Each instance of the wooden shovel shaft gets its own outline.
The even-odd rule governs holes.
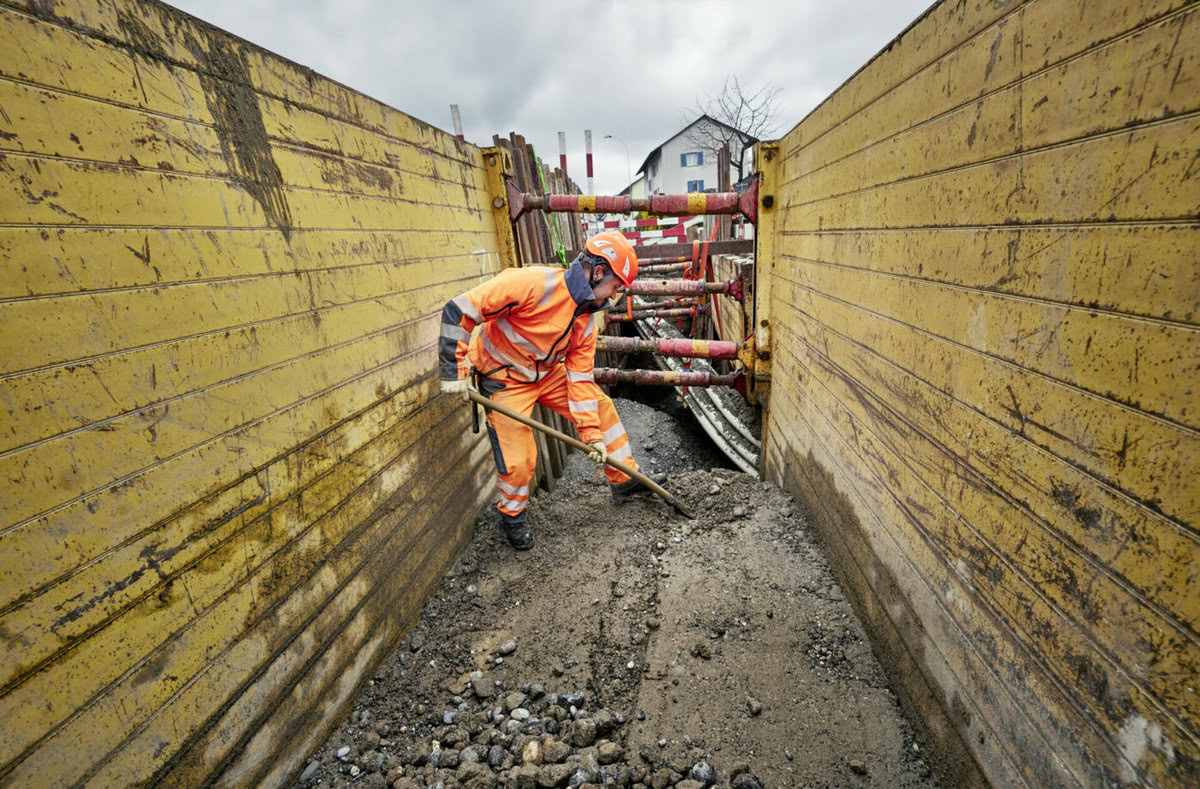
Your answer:
[[[583,451],[589,453],[593,449],[586,444],[503,405],[499,404],[477,392],[468,390],[470,399],[486,408],[490,409]],[[606,458],[606,464],[637,480],[674,506],[678,506],[671,494],[648,477],[618,461]]]

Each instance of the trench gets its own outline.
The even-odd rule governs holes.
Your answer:
[[[533,497],[528,515],[537,540],[529,552],[512,551],[487,508],[477,519],[472,540],[424,607],[420,620],[368,681],[326,742],[298,761],[302,786],[453,787],[620,785],[637,787],[760,786],[935,786],[934,772],[871,651],[867,636],[814,540],[800,508],[785,491],[734,468],[669,391],[614,389],[614,398],[642,469],[671,471],[669,487],[697,517],[686,521],[659,501],[639,500],[613,506],[603,476],[578,452],[570,456],[555,491]]]

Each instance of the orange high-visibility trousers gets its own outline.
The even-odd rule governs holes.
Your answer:
[[[498,472],[499,511],[510,518],[523,518],[530,494],[530,484],[535,473],[537,453],[533,429],[493,411],[487,414],[490,438]],[[491,399],[529,417],[536,403],[545,405],[575,423],[569,407],[566,368],[560,364],[542,380],[534,383],[506,382],[505,388],[490,394]],[[612,402],[603,392],[599,392],[597,410],[608,456],[637,471],[638,465],[633,458],[629,439]],[[607,465],[603,469],[610,484],[618,484],[629,480],[628,476]],[[485,380],[482,387],[486,395],[491,388]]]

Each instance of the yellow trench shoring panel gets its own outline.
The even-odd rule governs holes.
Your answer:
[[[0,249],[5,275],[0,282],[0,397],[4,410],[0,450],[0,785],[171,783],[283,784],[329,729],[361,680],[413,622],[423,601],[469,536],[470,522],[490,491],[490,454],[469,430],[467,412],[438,395],[435,360],[444,301],[496,272],[512,255],[511,229],[491,203],[503,162],[452,136],[156,3],[83,1],[0,5]]]
[[[1002,786],[1195,785],[1200,757],[1200,509],[1195,476],[1200,465],[1200,275],[1196,218],[1200,211],[1200,8],[1185,2],[1035,0],[975,5],[940,2],[775,145],[760,149],[775,212],[759,229],[759,316],[767,316],[772,365],[765,472],[804,498],[909,707],[925,719],[926,734],[950,766]]]

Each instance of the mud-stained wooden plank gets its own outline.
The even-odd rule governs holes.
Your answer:
[[[798,260],[827,263],[990,292],[1005,293],[1045,301],[1174,321],[1195,326],[1200,324],[1200,271],[1191,252],[1195,230],[1190,224],[1107,225],[1101,224],[1051,227],[978,228],[824,232],[812,231],[789,236],[784,249]]]
[[[83,293],[97,290],[165,287],[190,282],[210,282],[248,277],[324,272],[345,267],[382,264],[403,265],[412,260],[428,260],[438,270],[445,260],[470,254],[481,277],[495,269],[494,249],[489,252],[491,229],[453,232],[446,230],[398,232],[366,232],[351,228],[293,232],[289,238],[252,229],[228,229],[197,231],[172,229],[44,228],[0,228],[0,255],[22,263],[0,286],[0,299],[31,298]]]
[[[343,426],[269,465],[236,491],[242,496],[235,518],[218,509],[220,502],[205,503],[102,558],[111,579],[126,571],[129,591],[80,585],[92,595],[47,608],[40,597],[5,617],[44,662],[71,678],[64,686],[54,671],[41,671],[25,678],[10,671],[33,669],[38,663],[6,668],[6,685],[14,689],[0,701],[9,717],[29,724],[4,735],[3,745],[6,758],[20,753],[49,728],[61,724],[120,677],[129,666],[149,662],[163,643],[183,652],[175,660],[177,682],[187,681],[186,667],[207,660],[203,651],[189,651],[185,645],[201,637],[195,623],[212,608],[250,601],[249,612],[260,611],[286,596],[289,573],[313,570],[381,501],[382,485],[362,486],[372,480],[395,483],[414,472],[401,454],[431,438],[429,428],[443,422],[454,411],[443,401],[427,405],[428,380],[402,391]],[[231,613],[208,632],[215,645],[236,635],[239,619]],[[167,700],[177,688],[169,683],[162,694],[152,693],[138,704]],[[355,474],[338,473],[341,463],[351,463]],[[28,615],[38,605],[49,621]],[[107,656],[101,665],[84,668],[98,655]],[[353,440],[369,442],[353,447]]]
[[[1097,42],[1095,48],[1081,55],[1073,35],[1061,35],[1061,18],[1105,18],[1097,3],[1081,0],[1070,10],[1045,3],[1028,5],[854,115],[837,130],[798,150],[785,152],[782,177],[787,181],[809,176],[805,190],[820,198],[848,185],[876,185],[999,156],[1037,148],[1195,110],[1195,92],[1190,89],[1197,64],[1194,52],[1173,46],[1177,38],[1195,34],[1196,12],[1169,2],[1142,11],[1151,17],[1134,33]],[[1032,49],[1027,40],[1031,30],[1048,26],[1057,32],[1040,53],[1053,64],[1039,72],[1025,63]],[[1172,78],[1146,80],[1146,70],[1165,70]],[[961,79],[964,74],[988,75],[986,80]],[[923,108],[919,114],[911,111],[916,102]]]
[[[940,442],[947,457],[938,461],[938,486],[966,488],[960,469],[968,467],[1023,506],[1119,580],[1164,609],[1193,633],[1200,632],[1200,580],[1189,570],[1199,560],[1200,536],[1125,497],[1074,466],[1032,445],[1005,426],[982,417],[978,411],[930,385],[893,360],[852,341],[800,310],[789,327],[809,356],[821,349],[822,358],[843,360],[839,364],[855,372],[855,376],[903,420]]]
[[[785,154],[799,149],[819,139],[883,97],[894,91],[906,81],[1009,14],[1021,4],[1021,0],[1007,2],[972,4],[937,3],[893,40],[784,136]]]
[[[1192,259],[1200,200],[1193,163],[1200,123],[1193,85],[1200,53],[1195,7],[1185,1],[1033,0],[973,7],[941,2],[780,142],[779,185],[772,189],[781,232],[764,243],[773,251],[763,313],[771,315],[771,392],[765,441],[768,473],[809,496],[846,496],[842,505],[818,507],[818,529],[837,542],[852,596],[858,588],[880,638],[898,632],[912,654],[934,633],[948,672],[932,661],[913,683],[915,700],[936,696],[990,781],[1009,785],[1015,759],[1029,785],[1137,783],[1186,786],[1200,754],[1200,705],[1187,689],[1198,671],[1200,607],[1193,567],[1200,558],[1200,507],[1189,482],[1200,459],[1194,380],[1200,363],[1200,282]],[[880,621],[913,610],[920,629]],[[894,588],[904,605],[889,606],[879,590]],[[1143,378],[1142,358],[1155,358],[1153,375]],[[975,735],[1005,740],[989,749]]]
[[[1048,524],[1034,518],[969,461],[945,451],[940,442],[941,431],[927,435],[899,417],[859,379],[806,343],[798,371],[812,384],[822,387],[814,396],[838,403],[828,417],[843,435],[853,435],[864,462],[878,465],[880,476],[897,480],[898,488],[907,474],[906,499],[951,565],[967,576],[971,586],[1001,612],[1000,617],[1037,645],[1062,683],[1073,680],[1084,668],[1092,677],[1084,695],[1097,717],[1106,717],[1114,737],[1129,709],[1143,708],[1149,718],[1151,710],[1172,743],[1193,738],[1200,708],[1186,691],[1188,678],[1200,672],[1198,637],[1156,606],[1133,594],[1098,563],[1080,556],[1076,546],[1058,537]],[[1170,557],[1189,565],[1200,557],[1200,547],[1192,543],[1190,551]],[[1171,720],[1168,708],[1184,719],[1180,725]],[[861,360],[848,356],[848,366]],[[1186,603],[1194,616],[1196,603]]]
[[[943,342],[900,324],[782,282],[777,283],[782,300],[810,314],[821,314],[823,323],[838,333],[893,360],[919,378],[1059,458],[1091,473],[1139,502],[1194,530],[1200,510],[1200,496],[1193,490],[1187,470],[1199,462],[1200,444],[1195,433],[1059,384],[995,358]]]
[[[130,167],[8,154],[0,158],[3,198],[10,206],[6,219],[15,225],[215,228],[276,228],[283,231],[345,227],[366,230],[443,230],[449,227],[468,231],[491,225],[490,211],[481,192],[467,192],[478,200],[465,204],[463,185],[420,178],[402,198],[320,191],[276,183],[271,188],[246,187],[243,181],[196,176]],[[409,212],[396,211],[396,203],[408,204]]]
[[[1193,393],[1193,384],[1200,372],[1200,328],[1097,312],[1090,309],[1047,304],[1043,302],[951,288],[921,280],[874,275],[837,265],[807,263],[784,257],[781,274],[799,286],[946,341],[1029,368],[1057,382],[1063,382],[1194,429],[1200,426],[1200,392]]]
[[[378,357],[365,369],[352,372],[360,363],[351,355],[342,361],[348,376],[331,383],[309,380],[320,375],[311,364],[290,371],[291,378],[259,384],[262,400],[259,415],[243,423],[234,421],[224,432],[195,431],[193,446],[147,465],[144,457],[125,459],[111,449],[103,454],[116,468],[104,465],[93,471],[74,465],[59,473],[91,475],[96,488],[72,487],[54,503],[54,479],[39,482],[36,500],[22,499],[10,506],[10,518],[28,517],[0,535],[0,543],[13,560],[11,571],[5,571],[5,592],[13,596],[24,594],[61,575],[75,564],[87,561],[151,524],[167,517],[185,503],[170,491],[186,490],[187,483],[218,487],[223,480],[233,480],[287,450],[299,436],[319,432],[372,403],[396,380],[410,380],[425,373],[434,363],[438,324],[427,320],[408,329],[427,341],[411,351],[397,354],[382,337]],[[80,520],[91,523],[90,530],[77,526]]]
[[[196,738],[170,767],[172,776],[198,777],[218,766],[218,756],[233,755],[233,762],[222,766],[221,780],[235,786],[256,772],[269,776],[248,781],[256,785],[284,785],[286,776],[301,768],[312,744],[322,741],[329,732],[313,725],[316,716],[308,699],[320,692],[332,709],[348,710],[355,697],[354,691],[369,675],[369,667],[387,655],[373,652],[363,642],[378,649],[394,642],[418,619],[424,599],[436,589],[437,579],[471,535],[469,522],[450,530],[427,503],[420,503],[383,515],[389,527],[407,515],[420,529],[416,538],[402,545],[393,540],[383,558],[372,561],[367,571],[383,592],[365,600],[354,620],[339,625],[322,655],[300,677],[295,674],[297,661],[290,654],[281,654],[268,669],[266,680],[233,701],[213,726]],[[446,481],[426,489],[454,496],[477,494],[476,505],[488,496],[478,494],[494,474],[489,450],[480,444],[470,461],[447,475]],[[132,758],[137,749],[124,759],[129,768],[140,772],[145,767]],[[374,658],[370,664],[361,660],[364,650]],[[158,729],[168,732],[164,721]]]
[[[488,446],[463,428],[466,413],[435,393],[438,314],[445,299],[499,270],[498,234],[482,152],[476,147],[157,3],[81,1],[0,8],[0,251],[12,264],[0,289],[0,320],[24,341],[1,348],[0,397],[9,416],[0,438],[0,464],[6,467],[0,528],[0,627],[7,647],[0,658],[0,717],[21,723],[0,730],[0,783],[75,782],[167,782],[187,743],[212,738],[188,774],[202,784],[218,766],[234,764],[249,742],[278,754],[302,717],[309,737],[327,731],[347,695],[413,618],[491,491]],[[315,683],[313,696],[284,702],[310,660],[344,671],[340,684]],[[455,507],[433,506],[448,483],[455,491]],[[397,576],[387,560],[399,551],[411,564]],[[349,663],[345,652],[364,646],[363,620],[374,639]],[[282,754],[276,764],[286,772],[301,755]]]
[[[1114,774],[1152,776],[1162,780],[1177,767],[1162,750],[1147,753],[1140,773],[1113,748],[1113,740],[1077,706],[1074,689],[1065,688],[1046,672],[1039,656],[985,605],[970,584],[923,533],[923,516],[901,497],[908,492],[899,488],[900,480],[879,476],[880,467],[858,447],[855,436],[840,435],[826,418],[832,403],[811,401],[806,393],[796,390],[802,402],[785,406],[789,418],[802,430],[811,431],[812,439],[796,446],[817,453],[817,467],[808,473],[826,477],[822,487],[833,495],[843,491],[853,503],[853,517],[868,534],[875,553],[920,614],[923,626],[932,628],[938,647],[955,673],[951,676],[933,676],[952,702],[955,697],[984,700],[976,714],[990,720],[993,735],[1008,740],[1031,786],[1064,785],[1091,786],[1114,782]],[[1072,732],[1067,742],[1059,744],[1056,740],[1065,732]],[[991,772],[999,766],[982,761],[983,770]]]
[[[166,575],[184,569],[199,556],[233,536],[271,503],[261,490],[251,497],[240,496],[231,516],[228,511],[212,513],[200,531],[196,531],[195,514],[166,520],[163,524],[131,535],[127,541],[114,546],[86,546],[94,556],[84,553],[40,558],[26,582],[12,589],[23,593],[18,602],[3,613],[0,622],[12,638],[19,640],[23,648],[6,654],[0,664],[5,682],[22,674],[50,654],[109,619],[114,613],[158,585]],[[6,534],[6,543],[19,555],[35,552],[46,538],[43,533],[28,529]],[[340,460],[344,452],[328,457],[312,458],[304,473],[311,475]],[[365,438],[363,431],[355,430],[349,435],[360,441]],[[70,564],[87,559],[86,563],[74,568]],[[111,582],[114,578],[122,579],[118,585]],[[256,472],[256,479],[266,472]]]
[[[60,438],[73,431],[88,430],[113,431],[113,421],[153,407],[174,406],[182,400],[202,398],[205,390],[255,375],[261,371],[376,334],[438,309],[438,305],[462,291],[463,280],[390,295],[377,295],[343,305],[330,305],[290,316],[256,322],[251,327],[210,332],[64,366],[54,366],[0,380],[0,395],[9,417],[7,434],[0,436],[0,458],[32,443]]]
[[[843,557],[860,568],[869,589],[850,592],[857,608],[877,590],[882,590],[884,611],[876,615],[890,618],[938,694],[947,718],[959,727],[961,738],[973,751],[985,776],[1005,775],[1005,785],[1045,786],[1088,786],[1095,783],[1086,748],[1078,745],[1045,756],[1048,734],[1057,724],[1040,699],[1058,692],[1041,672],[1035,672],[1027,654],[1013,641],[996,638],[995,624],[974,605],[969,585],[956,573],[943,570],[941,559],[925,541],[911,539],[912,526],[904,515],[896,523],[886,517],[887,480],[878,478],[870,466],[847,461],[855,457],[841,438],[831,433],[818,411],[826,405],[813,403],[801,389],[773,401],[778,417],[770,428],[777,432],[770,445],[780,450],[772,470],[803,495],[809,512],[824,518],[818,527],[826,543],[843,541],[869,552],[873,559],[848,551]],[[1097,743],[1095,732],[1080,731],[1083,742]],[[845,537],[839,531],[857,529],[862,538]],[[913,618],[906,618],[905,603],[912,606]],[[887,594],[897,594],[905,602],[889,600]]]
[[[945,226],[1174,220],[1194,218],[1200,211],[1200,191],[1195,186],[1194,141],[1200,132],[1200,119],[1194,115],[996,161],[808,203],[801,188],[785,204],[785,231],[832,229],[941,227]]]
[[[325,538],[321,531],[340,524],[349,528],[343,544],[320,561],[308,561],[310,570],[285,557],[258,572],[259,584],[283,583],[285,593],[264,602],[253,596],[254,586],[240,585],[187,629],[188,638],[169,641],[164,650],[137,665],[137,671],[84,710],[39,747],[34,758],[21,762],[11,775],[16,779],[62,761],[64,753],[88,754],[70,770],[82,777],[90,764],[103,765],[109,752],[130,739],[144,776],[157,764],[146,762],[145,755],[159,749],[159,764],[183,742],[182,733],[198,730],[215,706],[227,703],[229,693],[296,640],[297,632],[315,618],[327,628],[341,625],[336,612],[345,612],[378,588],[378,580],[356,577],[363,563],[391,564],[391,557],[403,554],[403,546],[427,524],[430,513],[409,502],[396,513],[388,501],[401,502],[450,480],[454,485],[475,463],[461,464],[461,454],[447,453],[423,464],[401,455],[376,484],[367,479],[346,519],[313,520],[321,551],[330,550],[326,540],[341,540],[335,529]],[[298,655],[290,655],[293,670],[304,665],[305,651],[318,647],[324,638],[300,639]],[[417,448],[433,454],[435,435],[425,435]],[[289,579],[300,579],[301,587],[288,589]],[[486,452],[481,446],[472,451],[479,458]],[[193,639],[209,646],[198,650]],[[148,684],[156,686],[151,692],[141,688]],[[106,734],[96,737],[97,726]]]
[[[6,107],[6,117],[0,117],[0,151],[57,157],[186,174],[236,178],[239,174],[239,160],[230,154],[220,129],[206,123],[191,121],[18,82],[1,81],[0,100]],[[465,163],[455,159],[435,160],[426,150],[406,143],[387,140],[335,119],[280,104],[261,96],[263,130],[283,183],[317,189],[402,197],[421,180],[433,181],[464,193],[469,201],[477,200],[468,193],[484,188],[482,162]],[[287,127],[273,122],[279,114],[287,118]]]
[[[327,317],[335,308],[374,298],[410,292],[428,308],[441,306],[427,290],[437,282],[466,280],[479,271],[480,263],[470,255],[446,262],[425,259],[409,265],[387,262],[380,264],[265,277],[225,279],[166,288],[112,290],[73,297],[0,302],[0,316],[6,325],[23,326],[47,337],[34,347],[23,346],[10,336],[0,341],[0,351],[6,356],[0,371],[10,374],[115,354],[183,338],[228,331],[302,314],[315,313],[318,318]],[[64,326],[62,304],[70,304],[68,325]]]
[[[0,68],[0,74],[35,84],[128,106],[210,123],[221,120],[207,113],[220,103],[221,91],[236,91],[241,96],[277,102],[278,108],[295,108],[351,124],[372,135],[414,145],[437,157],[469,162],[477,161],[478,148],[447,133],[243,41],[231,38],[215,28],[184,18],[172,9],[148,4],[95,2],[60,3],[47,14],[37,7],[27,16],[5,9],[0,18],[0,53],[13,55],[0,61],[20,65]],[[77,62],[96,66],[87,74],[73,69]],[[212,94],[212,106],[203,99]],[[36,40],[41,46],[24,46]]]

